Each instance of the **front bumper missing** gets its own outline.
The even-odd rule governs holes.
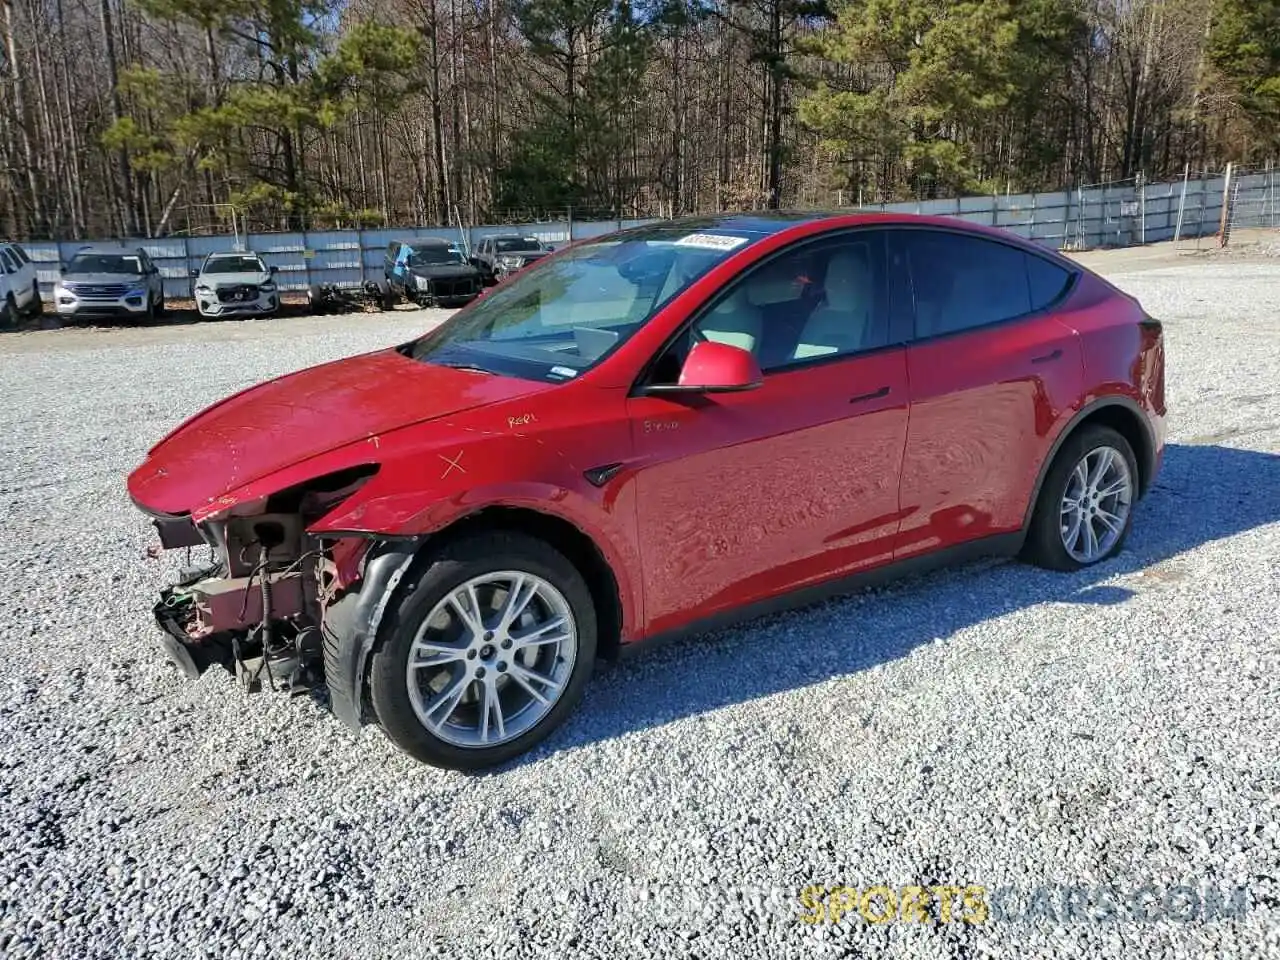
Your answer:
[[[212,637],[197,641],[190,637],[180,616],[182,605],[174,602],[174,588],[170,587],[163,591],[160,600],[153,609],[154,616],[161,633],[160,642],[164,653],[170,663],[191,680],[197,680],[210,666],[221,665],[230,669],[232,660],[230,646],[220,638]]]
[[[251,679],[256,680],[259,670],[265,666],[269,675],[279,672],[293,673],[300,665],[299,658],[282,657],[279,649],[273,649],[268,664],[261,663],[261,658],[237,656],[237,651],[261,627],[264,616],[261,576],[226,578],[207,575],[208,571],[202,571],[162,591],[153,612],[161,633],[161,644],[167,658],[187,677],[197,680],[210,666],[220,665],[244,679],[245,667],[250,668]],[[302,574],[296,570],[267,574],[271,604],[268,617],[282,629],[287,626],[295,632],[305,604]]]

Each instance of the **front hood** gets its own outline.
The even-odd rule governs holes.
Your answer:
[[[197,284],[215,288],[223,286],[232,286],[249,284],[260,285],[270,281],[270,275],[258,272],[242,272],[240,273],[228,273],[202,274],[197,280]]]
[[[128,479],[129,494],[142,509],[163,514],[186,514],[244,485],[318,455],[407,426],[543,390],[548,384],[464,371],[419,362],[388,349],[302,370],[248,389],[213,405],[181,425],[157,444]]]
[[[145,285],[145,277],[135,274],[87,273],[67,273],[59,277],[59,283],[98,284],[127,284],[139,286]]]
[[[478,275],[476,268],[467,264],[441,264],[429,266],[416,266],[411,268],[411,272],[415,275],[431,279],[446,279],[474,277]]]

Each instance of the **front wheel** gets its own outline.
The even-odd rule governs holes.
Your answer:
[[[381,645],[374,656],[369,676],[371,699],[380,725],[402,750],[425,763],[453,769],[474,770],[500,763],[531,749],[560,725],[576,705],[592,669],[597,645],[597,620],[590,592],[581,574],[564,556],[543,541],[516,532],[472,535],[446,546],[401,593],[381,632]]]
[[[33,318],[40,317],[43,313],[43,303],[38,280],[33,283],[31,300],[28,306],[28,316]]]
[[[1132,510],[1138,495],[1138,468],[1130,443],[1118,432],[1102,425],[1089,425],[1072,434],[1061,447],[1043,482],[1023,555],[1038,566],[1069,572],[1099,563],[1120,552],[1132,523]]]
[[[378,286],[378,292],[381,299],[383,310],[390,310],[394,309],[396,299],[396,295],[391,284],[386,279],[376,281]]]

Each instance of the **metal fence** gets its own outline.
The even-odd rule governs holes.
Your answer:
[[[963,197],[914,202],[863,205],[852,209],[942,215],[999,227],[1053,248],[1073,250],[1136,245],[1178,239],[1195,240],[1227,233],[1232,226],[1276,226],[1280,221],[1280,202],[1271,165],[1262,170],[1212,172],[1168,182],[1144,183],[1140,178],[1044,193]],[[184,300],[192,295],[191,273],[209,253],[240,248],[257,252],[268,265],[278,267],[278,282],[284,292],[302,292],[315,282],[351,287],[382,275],[384,251],[393,239],[446,238],[474,247],[483,237],[516,232],[556,245],[656,221],[652,220],[566,220],[491,226],[328,231],[170,238],[128,241],[145,248],[163,273],[167,298]],[[80,242],[37,242],[25,246],[36,265],[46,297],[59,277],[58,269],[84,244]]]

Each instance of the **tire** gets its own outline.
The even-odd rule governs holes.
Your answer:
[[[478,533],[447,544],[415,573],[392,601],[370,668],[369,687],[374,712],[388,737],[405,753],[430,765],[469,772],[492,766],[524,753],[551,734],[573,710],[592,671],[597,647],[597,620],[590,592],[581,574],[563,555],[541,540],[520,533]],[[501,626],[501,607],[512,593],[512,577],[522,576],[524,591],[537,587],[511,633],[546,632],[556,619],[568,624],[554,630],[560,641],[505,649],[510,640]],[[465,629],[462,618],[448,602],[452,592],[473,583],[488,633],[482,635]],[[425,669],[415,669],[413,686],[408,676],[417,636],[428,622],[444,626],[431,628],[435,651]],[[488,709],[492,700],[480,698],[486,689],[498,700],[497,714]],[[438,720],[438,732],[428,729],[419,712]],[[462,700],[443,696],[450,691],[460,691]],[[538,690],[545,705],[527,692]],[[547,696],[555,682],[556,697]]]
[[[32,318],[40,317],[43,313],[43,303],[38,281],[33,281],[32,297],[28,309],[28,316]]]
[[[147,306],[145,313],[143,317],[143,322],[148,325],[154,324],[157,318],[156,304],[154,300],[148,297]]]
[[[166,307],[164,295],[162,292],[156,303],[155,316],[158,317],[162,317],[166,316]]]
[[[1133,510],[1138,498],[1139,474],[1135,455],[1128,441],[1117,431],[1101,425],[1086,425],[1069,436],[1059,449],[1044,479],[1023,550],[1023,559],[1043,568],[1069,572],[1100,563],[1114,556],[1122,550],[1132,524]],[[1091,487],[1089,483],[1093,473],[1110,451],[1111,462]],[[1072,502],[1085,504],[1083,513],[1069,511],[1065,505],[1070,492]],[[1114,496],[1094,497],[1091,491],[1104,492],[1113,488],[1124,488]],[[1088,537],[1093,532],[1096,550],[1090,555]],[[1116,524],[1105,522],[1105,516],[1120,518]],[[1076,496],[1083,489],[1086,496]]]
[[[385,279],[381,279],[376,281],[384,310],[392,310],[395,305],[395,295],[389,282]]]
[[[322,303],[323,295],[319,284],[311,284],[308,288],[307,294],[308,302],[308,312],[315,315],[320,315],[323,311]]]
[[[0,328],[11,328],[17,325],[19,314],[17,306],[12,294],[8,294],[0,306]]]

